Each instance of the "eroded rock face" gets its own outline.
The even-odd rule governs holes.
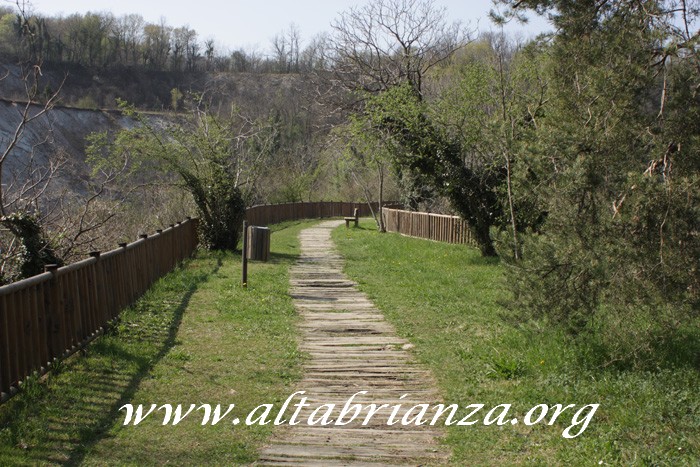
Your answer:
[[[8,177],[26,164],[29,155],[35,150],[36,163],[46,164],[48,156],[62,150],[77,167],[79,176],[84,176],[85,137],[92,132],[121,129],[135,124],[116,110],[102,110],[116,108],[115,97],[123,99],[155,118],[165,118],[170,106],[172,88],[206,93],[214,112],[228,112],[234,107],[249,118],[266,118],[272,113],[279,114],[281,108],[286,113],[316,113],[318,109],[312,111],[308,106],[314,106],[315,85],[297,75],[262,74],[258,73],[196,73],[184,75],[163,72],[157,73],[127,68],[98,72],[81,67],[55,66],[44,65],[41,70],[37,95],[41,98],[61,88],[58,103],[50,113],[28,126],[22,140],[5,166],[2,183],[8,183]],[[20,66],[0,62],[0,155],[17,128],[28,95]],[[32,113],[40,112],[42,106],[32,106]],[[91,108],[83,108],[85,102],[91,102]]]
[[[87,110],[57,106],[25,125],[23,133],[3,164],[2,183],[6,185],[27,179],[31,171],[37,169],[44,170],[60,159],[65,160],[65,168],[56,179],[55,189],[67,189],[71,191],[79,188],[74,182],[86,176],[89,170],[85,162],[85,137],[94,132],[124,128],[134,124],[132,120],[115,111]],[[26,102],[22,102],[0,99],[0,154],[4,152],[12,140],[25,112]],[[44,108],[39,105],[29,105],[28,116],[36,115]]]

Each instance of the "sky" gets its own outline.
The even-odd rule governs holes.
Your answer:
[[[219,48],[230,50],[241,48],[251,51],[264,52],[269,49],[272,38],[278,33],[288,29],[293,22],[299,29],[303,39],[308,40],[318,33],[331,30],[330,23],[339,13],[365,3],[361,0],[202,0],[192,1],[170,0],[30,0],[35,12],[50,15],[109,11],[118,16],[130,13],[140,13],[146,21],[156,23],[164,16],[168,25],[175,27],[188,26],[198,32],[201,39],[214,39]],[[450,21],[460,21],[482,31],[487,31],[495,28],[487,17],[492,5],[491,0],[436,0],[436,5],[446,7]],[[547,21],[533,16],[527,26],[511,24],[506,27],[506,31],[527,38],[549,29]]]

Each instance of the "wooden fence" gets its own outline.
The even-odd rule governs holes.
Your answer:
[[[197,219],[191,219],[150,236],[144,235],[134,243],[122,244],[119,248],[103,254],[94,253],[91,258],[4,286],[0,288],[0,402],[4,402],[16,392],[18,383],[34,373],[44,374],[54,360],[66,357],[83,347],[101,333],[106,325],[144,293],[154,281],[171,271],[180,261],[192,255],[197,245]]]
[[[319,202],[305,202],[267,205],[259,205],[248,208],[246,212],[246,219],[250,225],[254,225],[265,226],[271,224],[287,221],[306,219],[326,218],[352,216],[355,208],[358,208],[360,217],[371,216],[371,211],[367,203],[336,202],[330,201],[321,201]],[[373,203],[372,209],[378,214],[378,203]],[[383,203],[388,204],[395,205],[395,203]]]
[[[91,258],[4,286],[0,288],[0,404],[17,392],[18,384],[32,374],[44,375],[52,362],[70,355],[90,342],[125,308],[136,301],[154,281],[171,271],[180,261],[192,255],[197,245],[197,219],[191,219],[151,236],[145,235],[135,242],[103,254],[97,253]],[[352,216],[354,209],[358,208],[360,216],[370,216],[371,212],[367,203],[329,202],[324,201],[252,206],[246,210],[246,217],[250,225],[265,225],[293,220]],[[373,207],[376,213],[378,206],[376,202]]]
[[[383,208],[382,213],[387,231],[396,232],[408,236],[455,244],[465,244],[476,245],[468,224],[458,216],[453,216],[419,212],[414,212],[388,208]]]

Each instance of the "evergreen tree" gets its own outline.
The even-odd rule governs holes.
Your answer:
[[[530,7],[551,15],[558,29],[548,50],[549,102],[522,163],[542,181],[526,195],[537,200],[547,218],[540,232],[525,236],[523,261],[513,263],[512,278],[519,308],[561,324],[575,334],[594,336],[602,342],[609,357],[624,360],[646,354],[674,335],[675,330],[697,319],[700,303],[700,145],[700,78],[698,64],[698,35],[690,36],[691,27],[678,27],[678,4],[662,1],[580,2],[566,0],[503,2],[519,8]],[[686,11],[685,19],[693,18],[692,12]]]

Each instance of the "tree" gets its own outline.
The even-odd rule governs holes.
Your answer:
[[[432,0],[381,0],[343,13],[332,25],[334,32],[329,41],[333,52],[332,68],[335,79],[358,98],[354,105],[364,123],[385,147],[397,151],[391,158],[395,174],[399,175],[399,183],[407,193],[425,193],[429,186],[440,191],[454,192],[454,185],[447,189],[449,183],[443,173],[439,167],[445,160],[445,150],[450,154],[447,158],[456,163],[448,170],[462,171],[456,165],[458,152],[453,143],[445,139],[428,120],[422,105],[424,97],[424,81],[429,72],[452,57],[455,52],[469,42],[469,36],[459,23],[447,24],[445,9],[437,8]],[[409,205],[415,208],[418,200],[409,195]],[[462,203],[455,194],[450,201]],[[407,135],[412,131],[416,131],[415,136]]]
[[[273,58],[276,65],[276,71],[280,73],[297,73],[300,71],[301,43],[301,34],[299,29],[293,22],[287,30],[280,33],[275,36],[272,41],[273,51]]]
[[[114,172],[92,180],[82,180],[78,182],[80,195],[69,197],[58,187],[60,178],[68,175],[70,168],[65,156],[54,147],[45,158],[36,154],[41,146],[52,147],[52,132],[50,115],[58,99],[65,80],[60,84],[57,91],[42,95],[41,62],[19,64],[27,101],[18,107],[17,114],[8,118],[15,130],[0,142],[0,282],[13,281],[41,273],[47,264],[61,264],[84,252],[82,247],[93,244],[98,230],[114,216],[114,211],[96,206],[113,180]],[[30,24],[30,19],[21,5],[19,12],[20,24]],[[39,50],[31,43],[35,38],[30,32],[26,37],[30,50]],[[29,138],[28,133],[42,135],[38,140]],[[44,105],[36,104],[44,98]]]
[[[422,89],[425,76],[431,69],[449,59],[453,53],[469,41],[469,36],[459,23],[447,24],[445,9],[436,7],[433,0],[380,0],[344,12],[332,24],[333,31],[330,42],[333,53],[333,69],[344,85],[352,91],[361,90],[371,92],[383,91],[406,82],[422,97]]]
[[[40,71],[37,65],[31,74],[24,73],[23,81],[27,86],[28,100],[21,110],[15,131],[7,141],[2,141],[2,150],[0,157],[0,225],[5,232],[0,231],[0,237],[5,245],[0,246],[0,283],[10,282],[42,273],[46,264],[64,264],[56,251],[56,245],[50,241],[41,218],[40,205],[44,194],[64,163],[58,157],[45,167],[35,163],[33,149],[28,155],[26,164],[11,171],[6,168],[16,154],[25,133],[30,125],[47,114],[55,104],[58,94],[52,95],[43,107],[37,108],[32,105],[31,99],[36,93]]]
[[[133,65],[137,64],[139,60],[138,53],[138,47],[141,41],[141,37],[144,21],[140,15],[134,14],[128,14],[115,19],[112,28],[112,36],[115,47],[115,61],[124,65]]]
[[[432,187],[448,199],[460,216],[468,221],[483,255],[494,256],[495,252],[489,232],[500,216],[501,208],[496,190],[503,179],[503,172],[491,165],[471,166],[465,163],[462,143],[434,123],[430,115],[427,103],[420,98],[408,82],[367,100],[363,117],[375,128],[382,131],[392,140],[394,164],[409,173],[418,185]]]
[[[547,70],[550,77],[549,100],[529,150],[522,158],[540,183],[531,185],[528,196],[544,209],[547,217],[538,233],[523,236],[523,261],[513,265],[511,281],[521,310],[560,324],[575,335],[594,336],[605,349],[611,361],[634,361],[640,356],[649,357],[681,327],[697,319],[700,303],[700,274],[696,263],[700,255],[699,206],[700,166],[700,69],[698,65],[698,35],[693,33],[698,19],[697,5],[689,2],[661,1],[580,2],[531,0],[507,3],[506,17],[516,17],[523,7],[550,15],[558,29],[549,47]]]
[[[216,57],[215,54],[215,44],[214,40],[210,38],[206,40],[204,44],[205,48],[206,66],[206,71],[211,71],[214,69],[213,65]]]
[[[118,161],[130,161],[131,175],[147,167],[165,173],[173,173],[179,178],[181,187],[191,195],[200,217],[201,237],[203,245],[212,249],[236,249],[245,210],[245,201],[251,197],[260,165],[269,154],[274,140],[274,129],[264,123],[251,121],[235,113],[228,121],[210,114],[200,101],[196,102],[189,115],[182,123],[150,118],[138,113],[131,107],[122,102],[123,110],[139,122],[134,128],[122,130],[114,136],[103,133],[93,135],[89,149],[92,162],[98,167],[108,167]]]
[[[15,115],[9,114],[6,124],[14,126],[15,130],[5,138],[0,139],[0,271],[0,282],[11,282],[41,273],[47,264],[66,264],[91,252],[110,248],[129,237],[125,224],[129,214],[127,206],[133,199],[132,193],[142,192],[142,182],[133,179],[127,184],[117,184],[126,170],[123,165],[115,164],[89,174],[55,141],[53,124],[55,108],[62,86],[54,93],[50,94],[43,105],[35,103],[39,100],[41,70],[37,65],[23,70],[28,102],[18,106]],[[150,216],[139,213],[138,225],[143,225]]]
[[[321,71],[327,71],[328,63],[328,33],[320,33],[311,39],[309,43],[302,52],[300,59],[302,72]]]
[[[543,115],[547,100],[548,80],[543,71],[544,62],[541,47],[535,43],[526,47],[509,41],[503,33],[485,35],[462,50],[451,65],[443,68],[433,84],[433,93],[437,95],[429,104],[431,118],[452,137],[461,143],[464,163],[473,170],[500,173],[499,183],[492,188],[498,192],[501,217],[495,220],[494,227],[500,230],[508,230],[511,255],[516,259],[520,257],[519,233],[527,229],[538,229],[542,221],[542,212],[526,195],[527,191],[520,186],[530,183],[526,161],[522,157],[531,143],[539,120]]]
[[[385,128],[374,126],[371,119],[356,115],[351,117],[348,124],[340,127],[336,131],[340,138],[345,149],[344,156],[341,161],[342,170],[349,173],[354,181],[362,190],[366,201],[377,225],[379,232],[387,232],[381,210],[384,201],[385,183],[389,170],[394,164],[394,155],[397,150],[394,146],[395,141]],[[376,196],[372,195],[371,185],[365,178],[371,179],[376,177]],[[378,201],[379,211],[375,212],[372,204],[374,200]]]
[[[146,24],[143,29],[144,38],[143,49],[143,58],[144,64],[154,69],[161,70],[165,69],[171,50],[171,42],[172,28],[166,25],[165,21],[162,17],[160,24]]]
[[[19,55],[18,44],[19,46],[17,38],[20,34],[19,27],[16,14],[10,8],[0,10],[0,52],[6,56],[15,56]]]
[[[61,260],[56,254],[38,217],[38,206],[40,199],[60,166],[60,161],[45,168],[34,165],[33,150],[29,155],[29,160],[25,167],[20,169],[21,177],[10,174],[6,168],[11,159],[16,153],[25,133],[32,122],[41,118],[50,111],[58,97],[58,92],[52,95],[43,107],[36,109],[32,104],[32,100],[36,97],[41,73],[40,66],[36,64],[28,69],[24,67],[22,80],[27,94],[27,101],[20,112],[18,122],[14,132],[6,141],[2,141],[0,152],[0,224],[6,232],[0,231],[0,238],[5,243],[9,234],[9,240],[6,245],[0,246],[0,284],[42,273],[45,264],[61,264]],[[29,28],[29,19],[24,5],[19,5],[20,9],[17,16],[20,27]],[[30,50],[36,51],[36,46],[32,39],[31,32],[25,31]]]

